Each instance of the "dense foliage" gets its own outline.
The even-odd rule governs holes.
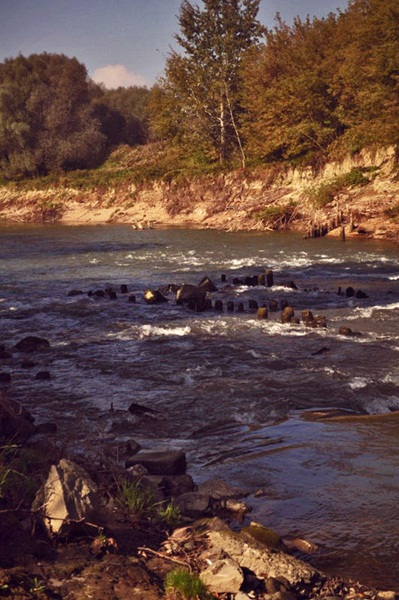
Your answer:
[[[242,164],[284,161],[309,163],[372,146],[399,145],[399,5],[397,0],[350,0],[346,10],[320,19],[295,19],[290,26],[277,16],[274,28],[266,31],[257,20],[260,0],[203,0],[201,7],[187,0],[183,0],[178,18],[179,32],[176,37],[181,52],[171,51],[167,57],[164,77],[150,90],[136,87],[107,90],[91,81],[84,66],[77,59],[48,53],[8,59],[0,65],[0,177],[36,176],[95,167],[104,159],[111,148],[121,144],[133,146],[155,140],[162,141],[172,154],[178,152],[193,169]]]
[[[229,160],[238,147],[244,163],[244,153],[240,130],[240,119],[242,111],[240,103],[240,89],[242,85],[242,62],[246,52],[257,44],[263,30],[256,18],[260,0],[204,0],[202,9],[185,0],[181,4],[179,19],[180,33],[175,37],[184,53],[171,52],[167,58],[165,77],[154,90],[152,101],[152,122],[154,130],[158,135],[169,138],[191,150],[195,148],[197,155],[207,159],[218,158],[222,165]]]
[[[122,144],[127,144],[131,146],[148,142],[148,104],[150,92],[146,87],[131,86],[127,88],[119,87],[116,89],[106,90],[99,87],[97,91],[97,96],[94,102],[95,112],[96,116],[100,119],[102,131],[106,136],[110,145],[114,146]]]
[[[244,104],[246,111],[245,135],[252,156],[264,160],[309,158],[332,152],[355,152],[366,146],[394,144],[399,143],[399,6],[396,0],[350,0],[346,11],[323,19],[305,20],[296,19],[290,27],[277,18],[276,27],[267,33],[264,45],[247,61],[244,79]]]
[[[7,177],[45,174],[49,172],[94,166],[104,155],[107,140],[100,130],[100,122],[94,117],[91,102],[91,87],[85,67],[74,58],[68,58],[62,55],[44,53],[26,58],[22,56],[12,59],[8,59],[0,65],[0,170]]]

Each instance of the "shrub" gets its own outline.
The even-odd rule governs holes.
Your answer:
[[[284,206],[272,204],[253,214],[253,217],[257,220],[261,221],[264,225],[273,229],[279,229],[287,226],[294,219],[297,214],[296,210],[297,206],[296,202],[291,201]]]

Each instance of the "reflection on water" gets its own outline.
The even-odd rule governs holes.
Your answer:
[[[367,241],[303,240],[298,235],[172,230],[135,231],[125,226],[88,227],[20,226],[0,229],[0,342],[10,347],[27,334],[48,337],[52,351],[34,357],[35,368],[24,370],[17,354],[0,366],[13,376],[9,393],[29,407],[40,421],[56,418],[61,432],[77,449],[89,440],[92,447],[105,439],[138,438],[144,447],[179,446],[187,452],[190,472],[199,481],[215,476],[228,478],[253,494],[261,488],[264,495],[248,499],[255,509],[251,516],[284,534],[308,538],[319,546],[312,560],[317,566],[384,587],[399,589],[399,575],[394,572],[399,556],[397,416],[386,414],[399,409],[399,267],[397,246]],[[211,298],[245,303],[245,313],[196,313],[176,305],[171,294],[167,305],[147,306],[142,299],[143,290],[171,283],[197,283],[206,273],[220,288]],[[289,302],[299,316],[303,308],[325,316],[329,327],[318,329],[280,323],[279,312],[269,312],[269,320],[259,321],[249,307],[249,299],[266,304],[272,299]],[[261,273],[266,268],[274,269],[274,287],[231,286],[233,278]],[[315,410],[337,409],[362,415],[375,412],[379,417],[316,418]],[[135,418],[126,411],[132,401],[145,404],[159,412],[153,417]],[[88,296],[87,291],[112,287],[119,293],[116,300]],[[366,292],[367,298],[359,299],[336,293],[349,287]],[[35,372],[44,368],[51,370],[51,382],[35,382]],[[133,304],[118,290],[125,283],[138,300]],[[341,324],[360,334],[349,338],[338,333]],[[82,289],[83,295],[67,296],[71,289]],[[229,287],[222,289],[220,274],[224,273]],[[108,413],[112,401],[116,413]]]

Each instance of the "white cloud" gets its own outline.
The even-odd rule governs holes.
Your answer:
[[[125,65],[109,65],[96,69],[91,77],[95,82],[104,84],[107,89],[112,89],[120,87],[139,86],[146,86],[147,84],[145,78],[140,75],[133,72],[129,71]]]

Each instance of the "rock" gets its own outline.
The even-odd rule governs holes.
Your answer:
[[[68,297],[72,297],[80,295],[82,295],[85,293],[81,290],[75,289],[71,290],[70,290],[67,295]]]
[[[252,299],[250,299],[248,305],[250,310],[257,310],[258,308],[258,302],[256,300]]]
[[[131,303],[136,303],[136,296],[134,294],[130,294],[128,298],[128,302]]]
[[[347,298],[353,297],[355,295],[355,291],[354,291],[353,287],[349,287],[345,289],[345,294]]]
[[[10,383],[11,381],[11,374],[7,372],[0,372],[0,383]]]
[[[237,305],[237,312],[239,313],[243,313],[244,311],[244,304],[241,302],[240,301]]]
[[[361,290],[358,290],[355,295],[356,298],[359,299],[366,299],[370,297],[366,294],[366,293]]]
[[[120,289],[121,294],[125,294],[128,293],[128,286],[125,284],[121,284]]]
[[[233,499],[229,499],[222,501],[221,505],[223,509],[224,509],[230,512],[235,513],[242,516],[252,511],[252,507],[243,502]]]
[[[36,374],[35,379],[38,380],[49,380],[51,379],[51,375],[50,372],[46,371],[40,371]]]
[[[234,302],[232,301],[228,301],[227,304],[227,311],[230,312],[234,312]]]
[[[278,302],[274,299],[270,299],[269,302],[269,310],[272,312],[276,312],[278,309]]]
[[[168,302],[167,298],[161,294],[158,290],[146,290],[143,295],[143,297],[146,303],[150,305],[164,303]]]
[[[339,335],[349,336],[353,335],[353,332],[351,328],[346,326],[340,326],[338,331]]]
[[[22,352],[31,353],[39,351],[46,350],[50,348],[50,344],[47,339],[34,336],[27,336],[18,342],[15,346],[16,349]]]
[[[167,497],[177,497],[183,494],[195,491],[196,487],[192,478],[189,474],[181,474],[183,475],[169,476],[165,476],[161,478],[160,486],[166,498]]]
[[[312,311],[308,309],[304,309],[306,310],[302,310],[302,318],[305,323],[313,321],[314,319]]]
[[[47,480],[38,492],[32,506],[32,511],[39,511],[43,516],[43,523],[50,535],[56,534],[63,537],[72,531],[76,525],[82,524],[86,521],[93,522],[98,518],[100,506],[100,499],[96,486],[84,469],[69,460],[61,459],[58,465],[52,465]]]
[[[11,440],[14,442],[24,442],[34,433],[35,429],[34,424],[33,426],[34,418],[26,409],[16,402],[0,396],[0,439],[5,442]]]
[[[266,275],[264,274],[260,274],[257,276],[258,282],[258,286],[265,286],[266,284]]]
[[[217,288],[215,284],[211,281],[209,277],[205,276],[206,277],[202,278],[198,285],[198,287],[203,288],[208,292],[216,292]]]
[[[245,497],[249,494],[236,487],[234,487],[222,480],[217,479],[213,479],[204,482],[198,486],[198,491],[203,494],[207,494],[214,500],[220,500],[237,499]]]
[[[205,300],[207,291],[205,287],[201,287],[189,284],[184,284],[176,291],[176,300],[177,304],[182,304],[187,303],[190,301],[199,301],[204,302]]]
[[[291,587],[299,588],[314,581],[318,578],[322,579],[321,574],[313,567],[286,553],[270,549],[256,541],[224,528],[218,528],[217,523],[212,526],[212,518],[207,525],[206,536],[211,547],[216,551],[220,550],[239,564],[241,568],[249,569],[260,579],[271,577],[278,579],[283,576]]]
[[[284,551],[287,550],[281,539],[279,535],[272,530],[260,524],[255,522],[251,522],[250,526],[244,527],[241,531],[241,535],[245,538],[249,538],[265,546],[269,549]]]
[[[316,321],[317,327],[322,328],[326,328],[327,326],[327,320],[325,316],[323,315],[316,315],[314,319]]]
[[[184,452],[180,450],[176,451],[155,452],[139,453],[132,458],[127,460],[125,464],[126,468],[129,468],[135,465],[143,465],[151,475],[182,475],[186,473],[186,456]]]
[[[215,303],[215,307],[214,305],[215,311],[219,312],[223,312],[223,302],[220,300],[216,300]]]
[[[266,283],[267,287],[272,287],[274,284],[274,277],[273,272],[271,269],[267,269],[266,272]]]
[[[281,322],[284,323],[290,323],[295,314],[293,308],[289,306],[286,306],[283,310],[281,314]]]
[[[199,492],[188,492],[177,497],[174,501],[176,505],[180,510],[182,514],[188,517],[196,519],[206,516],[210,511],[210,498],[208,494],[203,494]]]
[[[147,415],[154,415],[158,413],[156,410],[134,402],[129,405],[128,411],[132,414],[140,416]]]
[[[212,594],[219,594],[230,593],[234,594],[238,592],[244,580],[243,572],[239,565],[235,561],[230,558],[225,558],[217,561],[205,570],[200,573],[200,578]]]

